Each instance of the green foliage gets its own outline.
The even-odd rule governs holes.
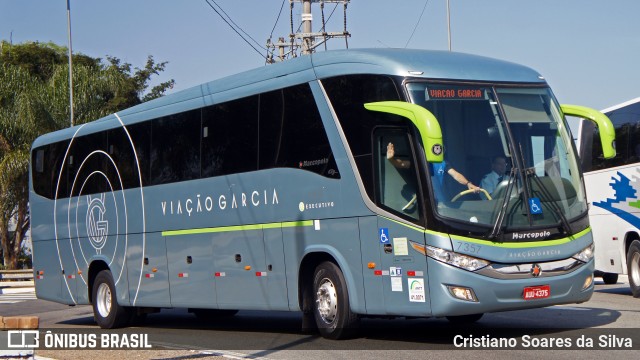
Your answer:
[[[0,238],[2,242],[1,250],[5,267],[16,268],[25,232],[29,227],[28,204],[28,172],[31,144],[36,137],[68,126],[70,117],[69,100],[69,86],[67,49],[51,43],[31,43],[11,45],[2,40],[0,55]],[[166,62],[156,63],[150,55],[144,68],[132,68],[131,64],[123,63],[117,58],[108,56],[106,64],[100,59],[76,53],[73,57],[74,123],[79,124],[97,119],[148,100],[162,96],[174,84],[173,80],[161,83],[147,92],[151,78],[165,70]],[[15,231],[9,232],[9,219],[17,222]]]

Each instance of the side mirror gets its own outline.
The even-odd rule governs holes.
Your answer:
[[[609,118],[598,110],[582,106],[562,104],[561,109],[565,116],[568,115],[582,118],[593,122],[598,126],[602,148],[604,159],[610,159],[616,156],[615,141],[615,132],[614,127]]]
[[[432,113],[426,109],[418,105],[410,103],[398,101],[388,101],[363,104],[365,108],[371,111],[376,111],[398,115],[408,119],[416,126],[419,131],[425,151],[425,156],[428,162],[434,162],[436,163],[444,161],[444,148],[441,128],[438,121]]]

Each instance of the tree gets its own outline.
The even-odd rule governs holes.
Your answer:
[[[11,269],[16,267],[25,234],[30,224],[28,208],[28,177],[30,146],[37,136],[66,127],[69,123],[68,65],[65,48],[52,44],[31,43],[11,46],[5,42],[1,42],[0,61],[0,237],[4,267]],[[151,77],[165,70],[166,62],[156,63],[150,55],[143,69],[134,68],[128,63],[121,64],[120,60],[114,57],[107,57],[109,63],[77,53],[74,57],[74,116],[76,124],[94,120],[133,105],[161,96],[175,84],[173,80],[164,82],[147,91]],[[11,221],[15,227],[15,231],[9,232]]]

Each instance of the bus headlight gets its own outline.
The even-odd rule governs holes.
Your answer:
[[[461,254],[435,247],[430,246],[426,246],[427,251],[426,255],[438,261],[443,262],[462,269],[470,271],[475,271],[485,267],[490,264],[488,261]]]
[[[585,263],[589,261],[594,257],[594,253],[595,247],[593,243],[592,243],[581,251],[572,256],[572,258],[576,259]]]

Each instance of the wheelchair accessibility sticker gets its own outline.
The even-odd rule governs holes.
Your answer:
[[[380,243],[385,244],[390,243],[389,231],[388,228],[379,228],[379,233]]]
[[[540,199],[536,197],[534,197],[529,199],[530,213],[535,215],[536,214],[542,214],[543,211],[542,211]]]

